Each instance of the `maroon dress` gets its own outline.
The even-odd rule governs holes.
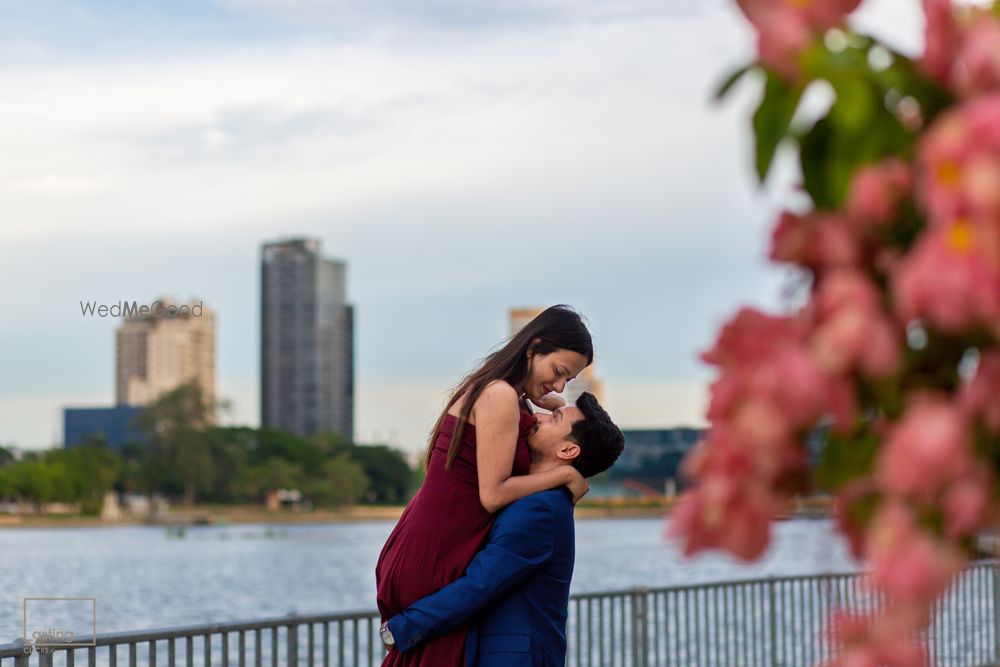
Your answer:
[[[488,535],[495,517],[484,509],[480,500],[477,474],[475,425],[466,424],[459,451],[449,470],[444,470],[448,447],[457,419],[454,415],[446,415],[435,443],[424,482],[404,511],[381,551],[376,568],[377,603],[383,622],[415,602],[460,578]],[[382,667],[448,667],[464,665],[464,651],[468,623],[447,634],[439,636],[405,652],[392,650],[386,656]],[[534,417],[522,403],[512,475],[528,474],[530,462],[527,438],[534,424]]]

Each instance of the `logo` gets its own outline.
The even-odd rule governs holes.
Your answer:
[[[34,649],[41,653],[51,653],[61,648],[66,648],[96,646],[96,597],[31,597],[23,599],[23,609],[24,653],[30,654]],[[90,633],[79,636],[78,632],[90,630]]]

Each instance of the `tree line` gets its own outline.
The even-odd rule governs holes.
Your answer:
[[[83,514],[99,514],[107,491],[162,496],[171,501],[188,505],[199,503],[237,504],[262,503],[268,493],[280,489],[297,489],[313,506],[326,508],[357,504],[405,504],[419,484],[421,471],[412,469],[401,452],[383,445],[359,446],[333,433],[304,438],[275,429],[213,425],[212,417],[220,406],[205,400],[197,384],[189,383],[165,393],[139,413],[136,424],[148,438],[147,444],[129,443],[112,450],[100,436],[70,448],[25,453],[19,462],[8,449],[0,447],[0,500],[39,503],[59,502],[79,503]]]

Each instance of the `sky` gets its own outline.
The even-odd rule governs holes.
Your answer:
[[[759,91],[748,79],[720,106],[711,95],[726,75],[752,57],[754,36],[730,0],[424,0],[167,0],[137,3],[130,0],[0,0],[0,335],[0,443],[38,449],[62,444],[62,408],[110,405],[114,402],[114,318],[84,318],[79,302],[200,300],[217,312],[217,393],[234,404],[227,423],[259,425],[259,248],[264,241],[297,236],[321,238],[324,255],[348,262],[348,299],[355,305],[356,439],[418,451],[454,383],[506,336],[509,307],[570,303],[586,316],[595,341],[595,371],[604,383],[606,407],[623,428],[702,425],[712,370],[697,359],[740,305],[780,309],[788,271],[766,263],[768,229],[797,176],[787,151],[766,188],[754,181],[749,116]],[[922,23],[917,0],[866,0],[857,22],[907,52],[919,48]]]

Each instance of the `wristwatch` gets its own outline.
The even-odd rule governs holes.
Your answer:
[[[386,621],[381,624],[379,632],[382,640],[385,645],[390,647],[395,645],[394,637],[388,627],[388,621]]]

